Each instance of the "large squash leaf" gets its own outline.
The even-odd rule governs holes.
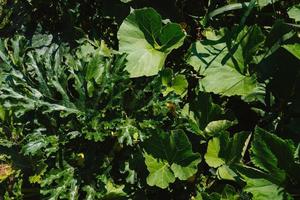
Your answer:
[[[251,145],[250,156],[252,162],[256,168],[243,165],[235,165],[234,168],[243,178],[246,183],[244,190],[246,192],[250,192],[253,196],[254,200],[258,200],[277,199],[275,200],[291,199],[290,195],[286,191],[286,190],[297,186],[297,183],[300,179],[299,173],[300,169],[295,157],[296,149],[293,143],[289,140],[282,139],[275,135],[257,127],[254,133],[254,138]],[[290,177],[292,177],[293,181],[289,182]]]
[[[179,24],[169,23],[163,26],[161,17],[153,8],[136,9],[124,20],[118,32],[119,46],[120,51],[128,54],[127,59],[127,65],[125,69],[129,72],[131,77],[150,76],[156,75],[162,68],[168,54],[174,49],[180,47],[183,43],[185,35]]]
[[[268,199],[278,200],[291,199],[282,186],[280,186],[277,182],[272,179],[272,174],[266,174],[261,171],[254,168],[243,166],[236,166],[236,168],[246,183],[246,185],[243,190],[243,191],[248,192],[252,194],[252,199],[255,200],[270,200]]]
[[[192,152],[192,147],[185,133],[181,130],[177,130],[173,131],[169,134],[162,132],[158,134],[153,135],[146,143],[144,156],[146,165],[148,170],[150,174],[147,178],[147,183],[151,186],[157,186],[161,188],[166,188],[169,184],[174,182],[177,177],[181,180],[186,180],[197,172],[197,166],[200,162],[201,158],[200,154]]]
[[[210,92],[226,96],[231,96],[236,95],[241,96],[244,100],[249,101],[262,100],[265,92],[264,87],[258,83],[255,75],[251,75],[249,72],[249,64],[253,62],[253,59],[262,43],[263,43],[265,38],[259,27],[255,26],[251,27],[244,27],[239,33],[237,28],[231,32],[227,31],[214,32],[208,29],[205,33],[207,39],[203,41],[194,43],[190,49],[187,62],[194,67],[195,70],[201,75],[205,76],[200,82],[203,91]],[[233,41],[232,39],[232,35],[237,35]]]
[[[255,166],[262,170],[272,174],[274,178],[278,179],[278,182],[282,182],[285,180],[287,173],[293,174],[294,176],[298,173],[292,172],[295,168],[294,157],[295,147],[292,142],[293,141],[288,140],[284,140],[260,128],[256,128],[253,141],[251,147],[251,160]]]
[[[245,100],[252,100],[258,98],[257,96],[263,96],[265,92],[263,85],[258,83],[254,75],[250,76],[241,74],[236,70],[232,68],[228,67],[209,67],[204,73],[205,76],[200,82],[203,91],[210,92],[226,96],[231,96],[238,95],[244,97]]]
[[[206,162],[210,167],[217,168],[217,174],[219,179],[235,180],[237,175],[232,168],[232,164],[233,165],[240,163],[244,155],[250,139],[250,135],[246,133],[238,133],[233,136],[233,138],[230,138],[228,132],[222,132],[220,135],[211,139],[208,144],[207,151],[204,157]]]

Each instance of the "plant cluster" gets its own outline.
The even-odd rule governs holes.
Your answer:
[[[0,0],[0,199],[52,199],[85,200],[108,199],[240,200],[285,200],[300,199],[300,92],[300,13],[300,5],[298,1],[264,0],[240,1],[236,0],[218,1],[168,0],[164,3],[156,0],[86,0],[80,1]]]

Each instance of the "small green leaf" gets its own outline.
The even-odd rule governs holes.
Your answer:
[[[288,9],[288,15],[290,18],[295,20],[295,22],[299,22],[300,20],[300,4],[296,5],[295,5]]]
[[[27,135],[25,139],[26,143],[22,146],[22,151],[24,154],[25,155],[30,155],[32,156],[45,154],[45,156],[48,156],[58,150],[58,137],[53,135],[51,136],[46,136],[45,132],[43,135],[43,131],[45,131],[46,130],[41,128],[36,130],[35,129],[34,133],[30,134]]]
[[[99,79],[100,79],[104,69],[104,66],[105,62],[103,61],[103,57],[96,55],[90,61],[87,67],[86,76],[87,77],[85,77],[87,81],[91,80],[93,78],[97,83]]]
[[[163,93],[164,96],[168,95],[170,92],[174,91],[176,94],[181,96],[182,98],[187,93],[188,81],[187,81],[185,76],[181,74],[177,75],[174,78],[173,72],[171,69],[167,69],[163,71],[162,71],[161,75],[162,79],[162,83],[166,88],[164,92]]]
[[[224,159],[219,157],[219,155],[221,148],[220,139],[218,137],[214,137],[216,138],[211,139],[208,144],[207,151],[204,157],[207,164],[211,167],[217,168],[224,164],[226,164],[225,163]]]
[[[220,133],[225,130],[238,123],[236,122],[238,121],[221,120],[215,120],[217,121],[213,121],[209,123],[208,124],[205,129],[205,133],[209,136],[213,136],[219,133]]]
[[[147,178],[147,183],[151,186],[157,186],[164,189],[168,187],[170,183],[176,182],[175,181],[175,177],[170,168],[167,162],[163,161],[159,161],[159,160],[146,153],[144,155],[145,159],[145,163],[150,174],[149,175]]]
[[[289,44],[283,45],[283,49],[284,48],[292,54],[297,58],[300,60],[300,43],[295,43],[293,44]]]
[[[0,104],[0,120],[4,121],[5,119],[5,117],[6,113],[4,109]]]
[[[37,48],[45,46],[49,46],[51,44],[53,37],[52,35],[42,34],[35,34],[37,35],[33,35],[31,43],[32,48]]]

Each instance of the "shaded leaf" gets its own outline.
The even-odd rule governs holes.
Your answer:
[[[146,142],[144,157],[147,168],[150,173],[147,179],[147,183],[152,186],[155,185],[162,188],[166,188],[169,184],[174,182],[177,177],[181,180],[186,180],[197,172],[197,166],[200,162],[201,158],[200,154],[193,152],[191,145],[185,133],[181,130],[171,131],[170,135],[163,132],[156,134],[148,140]]]

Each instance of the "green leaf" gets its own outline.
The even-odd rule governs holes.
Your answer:
[[[169,165],[168,163],[164,161],[160,161],[155,158],[149,154],[145,153],[144,155],[145,159],[145,163],[150,174],[149,175],[147,178],[147,184],[151,186],[156,186],[162,188],[166,188],[168,187],[170,183],[174,183],[175,181],[175,177],[171,170]]]
[[[217,174],[220,179],[234,180],[237,175],[233,167],[231,166],[241,162],[244,155],[250,139],[250,135],[246,133],[238,133],[234,134],[233,138],[230,138],[228,132],[222,132],[219,136],[212,138],[208,143],[207,151],[204,157],[206,162],[210,167],[217,168]]]
[[[86,77],[85,77],[87,81],[91,80],[93,78],[98,84],[98,80],[102,77],[101,76],[104,70],[104,65],[105,63],[104,58],[98,55],[95,55],[90,61],[87,67]]]
[[[206,135],[211,136],[213,136],[231,127],[232,126],[237,124],[237,121],[221,120],[217,120],[215,121],[209,122],[204,131],[205,131]]]
[[[299,22],[300,20],[300,4],[296,5],[295,5],[288,9],[288,13],[287,11],[289,17],[292,19],[293,19],[297,22]]]
[[[221,119],[224,118],[224,112],[220,106],[216,104],[213,103],[210,94],[204,93],[199,93],[190,103],[185,105],[183,109],[181,114],[188,119],[191,131],[199,135],[201,135],[204,137],[208,137],[203,132],[208,124],[213,121],[216,121]]]
[[[147,183],[152,186],[157,186],[162,188],[166,188],[169,184],[174,182],[177,177],[181,180],[186,180],[197,172],[197,165],[201,162],[201,157],[199,154],[192,151],[192,147],[185,133],[181,130],[173,131],[169,134],[162,132],[158,134],[153,135],[150,139],[146,141],[145,147],[145,151],[144,155],[147,168],[150,174],[147,178]]]
[[[284,48],[297,58],[300,60],[300,43],[295,43],[293,44],[289,44],[283,45],[283,49]]]
[[[5,120],[6,112],[2,106],[0,104],[0,120],[4,121]]]
[[[223,190],[222,193],[221,200],[237,200],[241,199],[241,197],[237,191],[236,191],[234,187],[230,185],[226,185]]]
[[[141,133],[138,128],[134,126],[134,120],[127,119],[123,121],[121,121],[121,122],[117,129],[118,135],[118,140],[120,144],[125,144],[131,146],[132,146],[140,140],[142,140]]]
[[[78,193],[79,185],[78,187],[77,181],[74,177],[74,168],[70,166],[69,166],[64,169],[53,169],[50,171],[48,173],[44,178],[41,183],[41,194],[45,195],[49,200],[65,199],[74,200],[78,199],[79,194]]]
[[[284,198],[283,188],[282,188],[275,184],[265,179],[255,178],[256,179],[245,178],[247,185],[244,190],[246,192],[250,192],[253,196],[253,200],[266,200],[270,199],[279,200],[283,200]]]
[[[209,67],[204,73],[205,76],[200,82],[202,90],[206,92],[211,92],[225,96],[232,96],[236,95],[241,96],[245,99],[254,99],[250,96],[256,95],[260,96],[264,96],[265,91],[263,87],[258,83],[254,75],[250,76],[246,76],[241,74],[233,68],[227,67]]]
[[[268,199],[280,200],[291,199],[288,193],[286,193],[286,192],[283,187],[282,187],[272,180],[272,174],[268,175],[256,169],[250,167],[244,166],[237,166],[237,168],[239,172],[243,178],[246,183],[246,185],[243,190],[243,191],[251,193],[253,197],[251,198],[254,200],[270,200]]]
[[[87,185],[83,187],[82,190],[87,193],[86,194],[85,200],[93,200],[99,198],[100,195],[99,194],[94,188],[89,185]]]
[[[260,8],[262,8],[270,4],[273,4],[279,0],[257,0],[257,4],[258,4]]]
[[[35,130],[34,133],[30,134],[28,134],[25,138],[26,143],[22,146],[22,151],[24,154],[25,155],[29,155],[33,156],[46,154],[45,155],[45,156],[49,156],[50,154],[54,153],[58,150],[58,146],[59,142],[58,141],[58,137],[53,135],[51,136],[46,136],[46,134],[44,133],[45,129],[40,128],[40,129]]]
[[[217,168],[224,164],[226,164],[225,163],[224,159],[219,157],[219,155],[221,148],[221,144],[220,138],[216,137],[214,137],[214,138],[210,140],[208,144],[207,151],[204,157],[207,164],[211,167]]]
[[[178,75],[174,78],[173,82],[172,87],[175,93],[179,95],[184,96],[187,92],[188,83],[184,75]]]
[[[258,83],[255,74],[250,75],[249,70],[249,65],[253,62],[254,57],[266,38],[258,26],[253,26],[251,27],[245,27],[240,31],[235,27],[231,32],[227,31],[222,31],[216,32],[209,30],[205,32],[207,39],[203,41],[199,41],[193,44],[189,51],[187,62],[194,67],[194,68],[199,74],[204,76],[204,78],[200,80],[200,86],[202,91],[211,92],[225,96],[232,96],[236,95],[241,96],[246,101],[254,101],[258,100],[263,101],[264,99],[265,90],[263,85]],[[235,39],[234,35],[237,35]]]
[[[31,43],[31,47],[33,48],[37,48],[45,46],[49,46],[51,44],[53,37],[52,35],[42,34],[37,34],[33,35]]]
[[[278,182],[284,182],[286,177],[286,173],[290,172],[293,166],[294,162],[294,156],[295,148],[292,142],[288,140],[284,140],[262,129],[257,127],[255,130],[254,139],[251,145],[251,160],[255,166],[266,172],[273,174],[273,178],[276,178]]]
[[[128,54],[127,59],[127,64],[125,69],[130,73],[130,77],[151,76],[156,75],[162,68],[168,54],[174,49],[180,47],[183,43],[185,35],[179,24],[171,23],[163,26],[161,17],[153,8],[136,9],[127,17],[121,25],[118,32],[119,46],[120,51]]]
[[[210,30],[206,30],[206,32],[207,40],[205,40],[201,42],[199,41],[195,43],[193,43],[190,49],[187,57],[187,61],[199,74],[203,74],[203,73],[207,67],[212,66],[217,66],[215,67],[223,66],[224,62],[222,61],[228,51],[227,49],[223,32],[214,32]]]
[[[200,41],[193,43],[188,53],[187,58],[187,62],[194,67],[194,69],[202,75],[206,69],[210,67],[223,68],[229,67],[239,72],[244,75],[248,74],[247,73],[248,64],[252,62],[253,57],[264,41],[265,37],[262,32],[258,26],[247,27],[246,25],[241,31],[236,27],[233,28],[231,32],[227,30],[214,31],[207,28],[204,33],[206,36],[206,40]],[[236,38],[232,37],[236,34]]]
[[[127,195],[123,190],[125,186],[123,185],[117,185],[112,182],[109,180],[108,180],[105,186],[106,192],[106,194],[101,198],[106,199],[119,199],[121,197],[125,197]]]
[[[181,96],[181,97],[185,96],[187,92],[188,82],[185,76],[181,74],[175,76],[174,77],[173,72],[171,69],[167,69],[161,72],[163,73],[161,74],[162,78],[162,83],[166,88],[164,92],[163,93],[164,96],[168,95],[170,92],[174,91],[176,94]]]

